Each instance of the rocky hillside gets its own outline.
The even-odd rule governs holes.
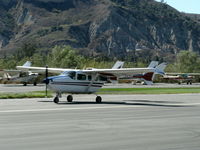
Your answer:
[[[0,0],[0,12],[0,50],[1,54],[5,52],[11,52],[16,50],[23,44],[31,41],[39,45],[38,51],[47,50],[56,45],[70,45],[79,50],[82,54],[89,55],[104,55],[110,57],[117,57],[124,58],[131,55],[136,56],[139,49],[143,49],[144,53],[147,51],[152,51],[156,54],[166,58],[173,58],[174,55],[181,50],[186,50],[200,52],[200,26],[199,22],[179,12],[166,4],[157,2],[153,0]]]
[[[185,15],[192,18],[193,20],[199,22],[200,24],[200,14],[196,14],[188,13],[182,13]]]

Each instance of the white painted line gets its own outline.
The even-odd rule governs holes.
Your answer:
[[[126,105],[122,106],[110,106],[94,107],[90,107],[74,108],[56,108],[40,109],[32,109],[16,110],[4,110],[0,111],[0,113],[13,113],[17,112],[15,113],[20,112],[35,112],[50,111],[54,111],[69,110],[85,110],[100,109],[105,109],[120,108],[126,108],[139,107],[143,107],[141,106],[137,106],[139,105],[134,106],[133,104],[132,106],[128,105],[124,106]]]

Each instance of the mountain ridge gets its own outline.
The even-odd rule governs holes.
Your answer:
[[[0,8],[4,13],[4,15],[0,15],[0,20],[3,20],[0,27],[4,27],[0,31],[0,53],[6,52],[8,53],[16,51],[24,43],[28,41],[33,41],[38,44],[41,50],[50,49],[56,45],[69,45],[80,51],[80,53],[94,56],[103,55],[110,57],[115,57],[122,58],[131,56],[136,57],[137,53],[137,46],[144,49],[144,53],[141,55],[150,54],[149,51],[155,51],[150,55],[154,56],[159,53],[159,56],[167,59],[172,60],[179,51],[184,50],[194,51],[200,53],[200,25],[198,21],[191,17],[183,14],[166,4],[160,3],[153,0],[77,0],[37,0],[33,1],[29,0],[0,0],[1,7]]]

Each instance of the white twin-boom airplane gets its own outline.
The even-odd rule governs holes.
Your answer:
[[[159,67],[137,68],[122,68],[123,64],[124,63],[119,61],[110,69],[99,69],[93,68],[80,70],[78,69],[74,69],[52,68],[48,68],[48,72],[57,73],[61,73],[61,74],[57,76],[47,77],[44,81],[48,84],[48,88],[56,92],[56,95],[53,102],[58,103],[62,93],[69,93],[70,95],[67,96],[67,100],[68,102],[72,102],[73,98],[71,94],[90,94],[95,93],[103,86],[105,82],[109,80],[112,81],[117,81],[118,78],[123,77],[129,75],[131,76],[137,74],[151,73],[155,73],[164,74],[164,71],[159,69]],[[44,67],[35,67],[17,66],[17,70],[18,69],[26,71],[38,72],[38,73],[42,72],[44,73],[47,69]],[[96,102],[99,103],[102,101],[102,98],[99,96],[96,97]]]

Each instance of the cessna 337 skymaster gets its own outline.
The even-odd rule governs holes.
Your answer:
[[[55,97],[53,102],[58,103],[62,93],[79,94],[91,94],[96,92],[103,86],[107,79],[117,80],[119,77],[127,75],[132,75],[142,73],[152,73],[156,72],[164,74],[165,73],[156,68],[123,68],[117,69],[120,67],[114,67],[114,69],[95,69],[95,68],[79,70],[80,69],[71,69],[53,68],[49,68],[48,71],[51,72],[64,72],[57,76],[47,77],[45,81],[50,89],[56,92],[56,97]],[[42,67],[31,67],[17,66],[17,69],[24,70],[34,70],[34,69],[41,72],[41,71],[45,71],[46,68]],[[67,95],[67,101],[71,103],[73,99],[72,95]],[[102,98],[99,96],[96,97],[96,102],[99,103],[102,101]]]

